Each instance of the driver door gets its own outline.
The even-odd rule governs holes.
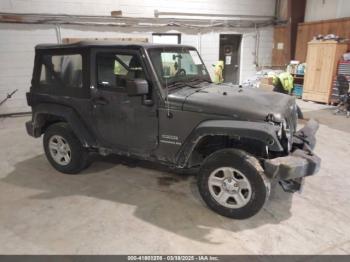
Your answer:
[[[147,105],[143,103],[144,96],[129,96],[127,93],[126,81],[136,79],[147,79],[145,72],[145,66],[138,52],[130,50],[113,50],[107,51],[104,49],[93,52],[92,63],[96,73],[92,75],[94,86],[92,89],[92,112],[95,123],[95,128],[99,139],[104,147],[114,149],[135,153],[145,153],[157,147],[158,123],[155,105]],[[148,81],[150,94],[146,96],[152,97],[152,89],[151,82]]]

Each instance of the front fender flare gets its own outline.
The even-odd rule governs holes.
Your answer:
[[[276,127],[270,124],[262,122],[234,121],[236,120],[209,120],[201,123],[194,129],[185,141],[176,156],[176,162],[178,166],[182,167],[186,166],[187,162],[193,151],[195,147],[202,138],[206,136],[228,136],[234,138],[245,138],[257,140],[263,142],[267,146],[269,150],[274,151],[282,151],[284,150],[278,139],[276,132]]]

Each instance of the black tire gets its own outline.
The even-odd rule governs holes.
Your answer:
[[[209,208],[221,215],[231,218],[238,219],[246,219],[256,214],[261,210],[268,198],[270,191],[270,182],[266,177],[260,164],[256,158],[242,150],[232,149],[224,149],[215,152],[208,157],[203,164],[199,172],[198,181],[198,185],[199,191],[203,199]],[[210,192],[208,182],[210,174],[219,167],[231,167],[237,170],[243,174],[249,182],[251,187],[251,196],[248,203],[242,207],[238,208],[229,208],[222,205],[214,199]]]
[[[63,122],[59,122],[61,123],[56,123],[48,127],[44,135],[43,139],[43,143],[46,156],[51,165],[57,170],[63,173],[70,174],[76,174],[86,168],[90,163],[89,158],[89,154],[86,148],[84,148],[67,123]],[[62,165],[55,161],[50,152],[49,145],[50,138],[54,136],[59,136],[65,139],[68,144],[70,148],[70,160],[68,164]]]

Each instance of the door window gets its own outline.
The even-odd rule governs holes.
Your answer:
[[[134,54],[128,54],[106,53],[98,53],[97,56],[97,84],[98,88],[125,89],[127,80],[140,79],[145,79],[145,75],[138,55]]]

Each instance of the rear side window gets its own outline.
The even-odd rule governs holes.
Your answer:
[[[66,88],[82,88],[83,84],[82,77],[82,56],[79,54],[71,54],[67,55],[42,55],[40,81],[40,86],[50,87],[51,86]]]

